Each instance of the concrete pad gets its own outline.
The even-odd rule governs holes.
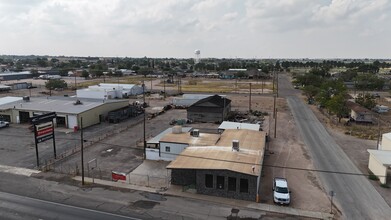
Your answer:
[[[32,174],[36,174],[41,172],[42,171],[30,169],[17,167],[2,165],[0,165],[0,172],[10,173],[20,175],[27,176],[31,176]]]

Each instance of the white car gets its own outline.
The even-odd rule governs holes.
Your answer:
[[[5,121],[0,121],[0,128],[5,127],[9,127],[9,122]]]
[[[273,183],[273,195],[274,203],[285,205],[289,205],[290,203],[290,190],[289,190],[287,181],[285,178],[275,177]]]

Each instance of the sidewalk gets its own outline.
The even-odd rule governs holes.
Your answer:
[[[234,207],[240,207],[259,210],[269,212],[285,214],[295,216],[312,218],[317,219],[333,219],[333,214],[325,213],[321,212],[317,212],[302,210],[293,208],[267,204],[258,203],[247,201],[241,200],[237,200],[221,197],[217,197],[187,192],[183,192],[181,186],[171,185],[167,191],[162,191],[158,189],[143,186],[131,185],[127,183],[123,182],[116,182],[98,179],[94,179],[94,183],[96,184],[115,187],[148,192],[181,197],[189,198],[223,204]],[[85,177],[85,182],[89,183],[93,182],[92,178]],[[77,176],[72,179],[79,181],[81,181],[81,176]]]

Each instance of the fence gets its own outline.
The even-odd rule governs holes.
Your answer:
[[[170,183],[170,180],[168,176],[154,176],[150,175],[134,174],[131,173],[127,175],[127,183],[134,185],[150,187],[155,188],[160,188],[158,189],[164,188],[168,188]]]

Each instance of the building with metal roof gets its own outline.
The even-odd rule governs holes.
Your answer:
[[[68,128],[80,127],[80,119],[83,118],[83,127],[87,127],[104,121],[109,111],[115,110],[129,105],[128,100],[110,100],[88,99],[80,99],[73,97],[6,97],[4,98],[0,98],[0,117],[4,118],[13,123],[30,123],[30,117],[56,111],[57,115],[55,122],[56,126]]]
[[[174,159],[167,167],[171,172],[171,183],[177,185],[184,185],[182,186],[194,185],[198,193],[217,196],[254,201],[259,198],[259,188],[266,141],[266,133],[262,131],[258,131],[243,129],[229,129],[225,130],[220,134],[210,134],[200,133],[196,128],[187,133],[166,133],[160,140],[160,155],[169,155]]]
[[[187,118],[195,122],[222,122],[227,116],[231,109],[231,100],[221,96],[217,95],[212,95],[214,96],[207,97],[198,101],[190,106],[187,110]]]

